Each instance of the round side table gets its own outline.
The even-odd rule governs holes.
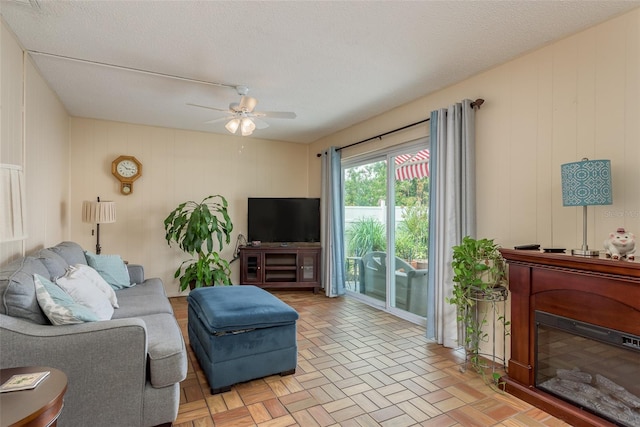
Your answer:
[[[36,388],[29,390],[15,391],[0,393],[0,427],[35,427],[56,426],[58,418],[63,408],[63,398],[67,388],[67,377],[63,372],[57,369],[48,367],[19,367],[19,368],[0,369],[0,384],[5,383],[12,375],[46,371],[51,373]]]

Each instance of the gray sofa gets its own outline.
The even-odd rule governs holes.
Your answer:
[[[111,320],[59,326],[52,325],[39,307],[35,294],[34,273],[53,279],[69,266],[86,262],[83,249],[74,242],[63,242],[51,248],[43,249],[32,255],[19,259],[0,269],[0,368],[24,366],[44,366],[53,367],[65,372],[68,378],[68,387],[58,425],[73,427],[85,425],[131,427],[170,425],[176,419],[180,398],[179,383],[186,377],[187,357],[183,338],[160,279],[154,278],[145,280],[142,265],[127,265],[133,286],[116,291],[119,307],[115,309]]]

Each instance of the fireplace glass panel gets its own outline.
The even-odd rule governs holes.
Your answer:
[[[536,387],[621,426],[635,427],[640,426],[640,337],[542,312],[536,311],[537,332],[536,337]]]

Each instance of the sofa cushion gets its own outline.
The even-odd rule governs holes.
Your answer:
[[[85,255],[88,265],[96,270],[109,284],[113,288],[117,290],[132,286],[131,283],[128,270],[122,259],[119,255],[96,255],[86,250]]]
[[[68,265],[83,264],[87,264],[83,248],[78,244],[74,242],[65,241],[60,243],[53,247],[49,248],[50,250],[59,255],[64,259],[65,259]]]
[[[157,278],[151,278],[133,287],[117,290],[116,293],[118,300],[119,308],[114,312],[113,319],[127,318],[160,313],[173,314],[171,305],[167,297],[161,280]]]
[[[144,316],[139,317],[145,322],[147,330],[147,335],[149,366],[149,377],[151,384],[155,387],[164,387],[181,381],[186,377],[187,366],[186,351],[180,328],[174,316],[170,314],[163,313]]]
[[[124,297],[141,296],[156,295],[161,296],[167,298],[167,297],[162,280],[158,278],[149,278],[141,283],[131,287],[118,290],[116,290],[116,295]]]
[[[58,286],[39,274],[34,274],[34,281],[38,303],[53,325],[60,325],[75,324],[96,321],[100,319],[87,307],[74,301],[74,299]]]
[[[108,296],[81,274],[75,274],[73,271],[59,278],[54,282],[73,299],[77,303],[86,307],[94,313],[98,320],[110,320],[114,312],[114,308],[109,300]]]
[[[2,268],[0,272],[0,313],[15,317],[22,318],[38,324],[51,324],[43,312],[39,305],[36,297],[34,279],[34,274],[38,274],[44,277],[48,277],[49,273],[47,269],[41,261],[32,257],[25,257],[17,260]]]
[[[66,260],[56,253],[50,249],[42,249],[33,255],[34,257],[39,259],[45,266],[49,272],[48,278],[53,280],[64,275],[69,265]]]

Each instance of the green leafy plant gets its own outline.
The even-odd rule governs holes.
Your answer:
[[[370,217],[361,217],[354,222],[347,231],[348,247],[348,253],[352,256],[361,256],[372,251],[384,251],[386,248],[386,233],[384,225],[378,219]]]
[[[406,232],[403,227],[399,226],[396,234],[395,243],[395,247],[396,255],[401,258],[409,262],[410,262],[418,257],[415,256],[416,252],[415,242],[410,233]]]
[[[230,279],[231,270],[228,262],[219,256],[225,245],[230,243],[233,225],[228,214],[228,202],[222,195],[212,195],[205,198],[199,203],[189,201],[182,203],[171,212],[164,221],[165,237],[170,247],[173,241],[185,252],[192,255],[191,259],[184,261],[175,272],[174,277],[179,279],[181,291],[191,288],[220,284],[225,285],[231,284]]]
[[[479,301],[495,302],[506,299],[507,293],[507,287],[506,264],[499,250],[499,246],[491,239],[476,239],[466,236],[459,245],[453,247],[453,259],[452,264],[454,285],[452,295],[447,302],[456,306],[457,310],[457,321],[461,328],[461,343],[464,347],[472,365],[479,373],[483,374],[486,367],[482,362],[480,355],[480,343],[488,341],[488,335],[484,330],[484,326],[488,323],[487,319],[488,313],[479,314],[476,305]],[[509,323],[504,316],[498,316],[497,321],[501,322],[506,331]],[[493,382],[499,386],[494,375]],[[492,304],[494,311],[496,306]]]
[[[413,260],[426,260],[428,256],[428,230],[429,226],[428,215],[428,207],[418,202],[414,205],[403,208],[403,220],[398,226],[396,237],[396,254],[409,262]]]
[[[457,296],[463,297],[472,293],[483,292],[506,283],[506,275],[505,262],[499,250],[499,246],[494,243],[493,239],[481,239],[477,240],[467,236],[463,238],[461,245],[453,246],[453,260],[452,265],[454,276],[453,280],[456,284],[454,287],[454,299]],[[466,303],[466,300],[459,301],[456,299],[450,303],[458,305],[459,302]],[[455,290],[460,291],[459,295]]]

